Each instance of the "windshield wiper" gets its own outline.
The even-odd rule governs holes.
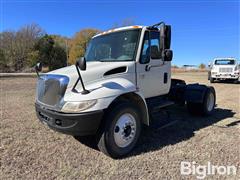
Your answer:
[[[117,60],[111,59],[100,59],[96,61],[105,62],[112,62]]]
[[[98,60],[96,61],[103,62],[121,62],[128,61],[132,61],[132,59],[121,60],[115,59],[109,59],[111,60],[104,59],[100,59],[102,60]]]

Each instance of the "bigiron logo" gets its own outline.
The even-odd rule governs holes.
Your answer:
[[[182,161],[181,163],[180,172],[181,170],[181,175],[195,175],[197,179],[203,179],[208,176],[213,175],[236,175],[237,171],[237,167],[233,165],[228,166],[220,165],[214,165],[210,163],[212,162],[207,162],[207,164],[205,165],[200,165],[193,161],[193,162]]]

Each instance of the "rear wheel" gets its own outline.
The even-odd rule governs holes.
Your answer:
[[[213,112],[215,105],[216,101],[216,97],[214,88],[210,87],[208,87],[205,93],[203,102],[201,103],[197,103],[187,102],[187,107],[190,113],[194,115],[209,115]]]
[[[108,113],[106,117],[106,121],[105,126],[102,130],[102,131],[99,135],[98,148],[105,154],[113,158],[118,158],[122,157],[126,155],[133,149],[137,142],[139,138],[141,130],[141,119],[140,112],[136,106],[128,102],[123,102],[113,107]]]
[[[214,83],[214,81],[215,79],[211,77],[208,79],[210,79],[210,83]]]
[[[211,72],[208,72],[208,80],[210,80],[211,74]]]
[[[238,84],[239,83],[238,79],[234,79],[233,82],[234,84]]]

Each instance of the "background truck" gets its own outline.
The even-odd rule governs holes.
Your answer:
[[[215,58],[212,63],[209,64],[209,68],[208,79],[212,83],[216,81],[214,80],[231,80],[237,84],[240,76],[240,70],[239,65],[236,59],[232,58]]]
[[[170,50],[171,34],[171,27],[162,22],[151,26],[132,26],[114,29],[97,35],[93,37],[88,46],[85,56],[79,59],[75,65],[66,67],[44,74],[39,75],[42,65],[38,62],[36,69],[38,76],[36,104],[35,102],[36,113],[40,121],[57,131],[75,136],[79,138],[93,138],[99,149],[107,155],[113,158],[119,158],[127,155],[135,146],[140,136],[143,125],[150,126],[156,122],[161,121],[161,115],[160,110],[165,107],[175,104],[186,105],[190,113],[201,115],[210,115],[214,110],[216,98],[214,88],[198,84],[191,84],[187,85],[183,80],[171,79],[171,69],[172,51]]]

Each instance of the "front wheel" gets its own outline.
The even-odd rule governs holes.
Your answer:
[[[122,157],[126,155],[133,149],[137,142],[139,138],[141,130],[141,119],[140,112],[136,106],[128,102],[124,102],[114,106],[108,113],[106,117],[105,127],[103,128],[99,138],[98,147],[103,153],[113,158],[118,158]]]
[[[197,115],[208,115],[212,114],[213,111],[215,107],[216,101],[216,96],[215,91],[213,87],[208,87],[205,93],[204,98],[202,103],[197,103],[187,102],[187,107],[190,113],[190,114]]]

